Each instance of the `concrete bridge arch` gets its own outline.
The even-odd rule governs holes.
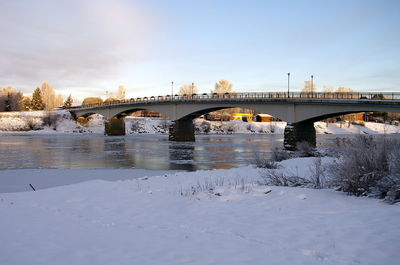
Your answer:
[[[340,115],[361,112],[377,111],[384,112],[396,112],[400,113],[400,100],[377,100],[351,99],[347,100],[308,98],[304,99],[300,98],[232,98],[216,99],[212,98],[202,99],[187,99],[183,98],[178,100],[160,100],[136,102],[124,102],[120,104],[102,105],[76,109],[70,109],[71,113],[76,117],[85,116],[96,113],[103,115],[105,119],[120,118],[125,114],[131,113],[138,110],[152,110],[164,115],[174,122],[170,130],[170,139],[176,141],[190,141],[194,140],[194,130],[192,120],[201,115],[214,111],[229,108],[241,108],[250,109],[262,113],[267,113],[288,123],[285,133],[285,147],[294,149],[298,141],[307,141],[315,145],[315,131],[313,123],[323,119]]]

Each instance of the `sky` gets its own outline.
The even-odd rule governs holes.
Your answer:
[[[120,84],[127,88],[127,98],[170,94],[174,83],[174,94],[180,86],[194,82],[201,93],[210,92],[219,79],[228,79],[236,92],[287,91],[287,73],[290,72],[290,91],[299,91],[312,74],[318,91],[322,91],[324,86],[345,86],[360,91],[400,91],[400,0],[327,0],[323,1],[271,0],[145,0],[0,0],[1,21],[0,26],[0,87],[11,85],[28,95],[43,82],[47,81],[60,93],[82,99],[89,96],[106,97],[106,92],[115,92]]]

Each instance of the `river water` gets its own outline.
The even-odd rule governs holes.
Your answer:
[[[17,134],[13,135],[4,134],[0,136],[0,169],[43,168],[72,169],[105,168],[135,168],[159,170],[178,170],[225,169],[249,165],[254,162],[256,154],[269,158],[272,149],[276,146],[283,147],[283,135],[253,134],[217,135],[196,135],[196,142],[170,142],[167,135],[140,134],[117,137],[110,137],[97,134],[72,135],[68,134],[26,135]],[[317,140],[319,145],[331,145],[339,135],[318,135]]]

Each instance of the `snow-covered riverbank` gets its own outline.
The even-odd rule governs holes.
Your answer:
[[[104,122],[101,116],[97,115],[93,115],[85,125],[78,124],[73,120],[67,111],[58,111],[51,114],[48,112],[22,112],[0,113],[0,132],[16,132],[21,131],[27,133],[104,133]],[[223,134],[246,133],[277,134],[283,134],[287,122],[253,122],[231,121],[227,122],[209,121],[197,118],[194,122],[197,134]],[[400,126],[395,125],[371,122],[366,122],[360,125],[349,123],[332,123],[316,122],[315,126],[317,134],[387,134],[400,133]],[[131,117],[125,117],[126,134],[145,133],[155,134],[160,133],[168,133],[170,121],[162,119],[158,119]]]
[[[149,173],[126,170],[124,174],[135,179],[116,181],[94,180],[83,183],[25,192],[0,194],[0,234],[3,242],[0,248],[0,264],[17,265],[32,264],[172,264],[387,264],[398,264],[400,241],[400,204],[388,205],[376,199],[352,197],[332,190],[316,190],[301,188],[271,187],[255,184],[260,180],[259,169],[251,167],[226,170],[166,173],[148,178]],[[301,172],[307,178],[314,158],[296,158],[279,163],[284,171]],[[84,178],[90,170],[83,170],[72,173],[57,170],[49,171],[44,169],[27,171],[25,179],[42,189],[39,182],[35,182],[35,176],[46,175],[50,178],[51,174],[67,177],[76,174]],[[12,181],[14,175],[22,174],[20,170],[0,171],[2,182],[7,178]],[[97,175],[100,180],[110,176],[110,170],[92,170],[90,175]],[[29,185],[20,181],[15,185]],[[325,164],[331,158],[323,158]]]

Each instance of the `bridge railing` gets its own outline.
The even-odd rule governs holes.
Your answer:
[[[309,92],[292,92],[288,94],[287,92],[257,92],[239,93],[233,92],[231,93],[212,93],[176,95],[155,96],[147,97],[142,97],[111,101],[95,104],[89,104],[73,107],[70,109],[79,108],[88,108],[102,106],[122,104],[153,102],[185,101],[189,101],[197,100],[201,101],[208,100],[212,101],[217,100],[219,101],[230,100],[272,99],[291,100],[299,99],[297,100],[352,100],[363,101],[367,100],[369,101],[373,100],[380,101],[396,101],[400,100],[400,93],[390,92],[315,92],[317,93]]]

